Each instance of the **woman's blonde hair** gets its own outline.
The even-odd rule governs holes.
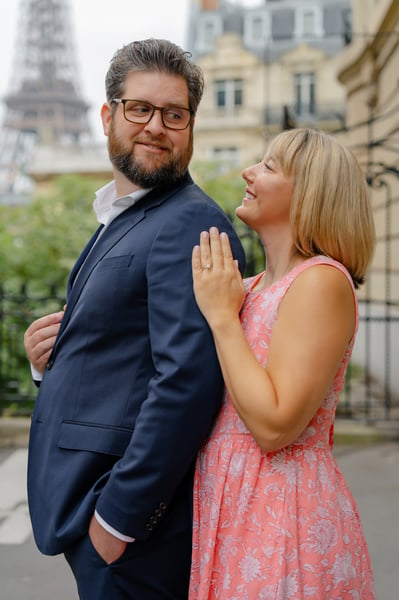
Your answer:
[[[367,185],[365,177],[355,156],[332,136],[313,129],[295,129],[280,133],[270,144],[268,154],[279,166],[285,175],[293,177],[294,187],[290,216],[294,243],[297,249],[302,255],[310,257],[319,254],[327,255],[341,262],[349,271],[356,287],[363,283],[365,274],[373,256],[375,244],[375,230]]]

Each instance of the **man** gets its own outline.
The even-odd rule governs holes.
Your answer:
[[[115,180],[98,192],[94,205],[98,218],[104,225],[87,244],[70,275],[65,312],[49,315],[31,324],[25,335],[25,345],[33,370],[43,375],[32,421],[28,471],[28,496],[35,541],[44,554],[64,553],[74,573],[81,600],[177,600],[187,598],[191,553],[193,463],[199,448],[210,429],[221,402],[222,380],[210,331],[195,304],[192,288],[191,253],[202,231],[214,225],[229,234],[235,256],[243,269],[243,252],[234,230],[220,208],[194,184],[187,170],[192,153],[194,117],[204,89],[201,70],[190,62],[189,55],[168,41],[151,39],[126,45],[113,56],[106,78],[107,102],[102,106],[101,114]]]

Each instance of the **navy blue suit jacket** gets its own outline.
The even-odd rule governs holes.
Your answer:
[[[214,225],[229,234],[235,256],[244,268],[243,250],[231,225],[221,209],[195,185],[187,173],[174,187],[163,192],[152,192],[115,219],[99,238],[85,261],[92,239],[73,269],[68,286],[67,307],[49,363],[39,390],[31,426],[28,471],[28,499],[35,540],[40,550],[47,555],[64,552],[82,536],[86,535],[94,508],[115,529],[144,543],[156,534],[162,540],[160,533],[171,527],[187,530],[188,554],[191,531],[190,511],[181,511],[181,502],[190,505],[193,467],[197,452],[210,429],[221,402],[222,380],[211,333],[196,304],[192,289],[191,254],[193,246],[199,242],[200,232]]]

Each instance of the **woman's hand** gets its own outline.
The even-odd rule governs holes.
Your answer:
[[[207,320],[211,328],[218,325],[223,324],[237,317],[243,303],[245,295],[245,289],[237,263],[233,258],[227,233],[219,233],[216,227],[212,227],[209,232],[201,232],[200,245],[194,247],[192,255],[192,268],[195,298],[202,313]]]

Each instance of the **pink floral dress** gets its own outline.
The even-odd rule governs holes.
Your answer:
[[[235,410],[227,393],[212,433],[199,455],[195,474],[193,548],[189,600],[368,600],[376,598],[372,571],[369,556],[357,507],[332,454],[332,434],[335,410],[353,345],[352,339],[332,384],[319,409],[302,434],[294,443],[278,451],[267,453],[261,451]],[[259,362],[263,365],[267,363],[268,346],[280,303],[291,284],[300,273],[316,264],[329,264],[349,275],[343,265],[326,257],[318,256],[305,261],[265,291],[252,292],[261,275],[245,280],[247,292],[241,319],[246,336]]]

